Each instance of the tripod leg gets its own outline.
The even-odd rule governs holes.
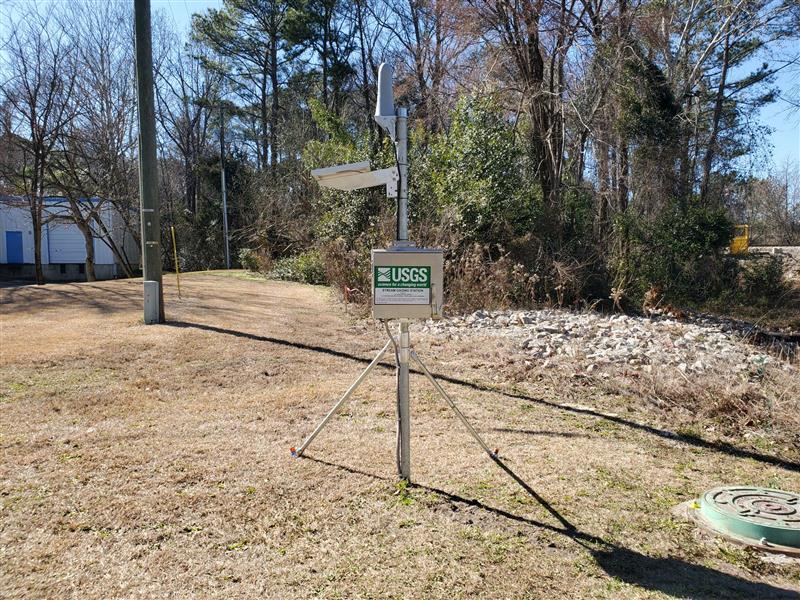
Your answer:
[[[415,352],[411,350],[411,357],[415,360],[434,387],[448,404],[462,423],[467,429],[472,436],[495,463],[513,479],[528,493],[569,530],[574,530],[575,526],[561,515],[521,478],[508,467],[499,457],[496,452],[491,451],[445,391],[432,375]]]
[[[349,398],[366,377],[376,366],[392,343],[390,339],[367,367],[351,385],[342,397],[333,407],[307,439],[303,443],[297,451],[297,456],[301,456],[308,446],[321,431],[332,417],[337,413],[340,408]]]
[[[411,356],[421,368],[425,375],[437,391],[447,403],[471,435],[491,458],[497,462],[497,456],[485,443],[450,397],[432,375],[416,353],[412,349]]]

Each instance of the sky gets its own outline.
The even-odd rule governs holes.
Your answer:
[[[786,161],[791,161],[796,165],[800,164],[800,109],[791,107],[788,103],[779,99],[776,103],[764,107],[760,112],[760,119],[763,124],[772,128],[771,141],[774,147],[773,152],[773,162],[778,165]],[[781,90],[786,90],[800,84],[797,80],[800,76],[800,70],[793,74],[786,68],[778,77],[776,84]]]
[[[184,31],[188,31],[193,13],[199,13],[204,12],[209,8],[221,8],[223,3],[222,0],[151,0],[151,12],[155,13],[160,10],[172,18],[177,26]]]
[[[794,109],[784,101],[780,100],[760,110],[758,121],[772,129],[768,142],[772,147],[772,160],[756,165],[754,170],[760,175],[768,175],[772,165],[781,165],[788,161],[796,165],[800,165],[800,110]],[[221,8],[223,0],[151,0],[151,9],[155,19],[160,15],[174,22],[178,30],[187,33],[190,26],[192,13],[204,12],[209,8]],[[784,69],[778,75],[776,85],[783,90],[799,85],[800,69],[796,68],[793,73],[791,69]],[[1,5],[6,0],[0,0]]]
[[[772,129],[769,142],[772,146],[772,162],[755,167],[755,171],[762,175],[767,175],[772,165],[781,165],[788,161],[800,166],[800,110],[792,108],[788,103],[780,100],[760,110],[758,121]],[[187,32],[190,26],[192,13],[204,12],[209,8],[221,8],[223,0],[151,0],[151,9],[154,13],[160,11],[173,20],[178,29]],[[784,91],[798,84],[799,70],[783,69],[779,74],[775,84]]]

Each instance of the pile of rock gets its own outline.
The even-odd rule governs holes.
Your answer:
[[[705,316],[698,316],[689,323],[668,317],[652,318],[547,309],[526,311],[477,311],[469,315],[452,317],[439,321],[428,321],[422,331],[434,336],[462,337],[479,335],[504,336],[530,361],[540,361],[545,365],[568,361],[577,368],[590,372],[609,366],[624,365],[626,369],[650,371],[661,366],[671,366],[684,373],[702,373],[709,369],[731,369],[739,372],[762,368],[769,364],[788,369],[792,368],[790,364],[775,357],[762,348],[746,343],[743,338],[749,334],[747,324]]]

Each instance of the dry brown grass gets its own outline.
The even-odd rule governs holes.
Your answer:
[[[699,376],[686,377],[675,368],[660,370],[634,378],[598,381],[598,385],[618,393],[627,393],[652,403],[669,415],[670,420],[683,429],[716,431],[735,443],[758,450],[769,449],[787,458],[800,461],[800,374],[796,371],[787,372],[774,368],[760,375],[733,374],[711,369]]]
[[[510,358],[498,341],[423,342],[417,348],[433,370],[474,385],[446,384],[472,422],[511,467],[561,516],[560,520],[508,478],[481,453],[419,376],[413,376],[412,489],[396,488],[394,474],[393,372],[380,368],[309,450],[313,459],[291,460],[288,449],[307,434],[362,367],[381,344],[382,333],[370,323],[346,317],[324,288],[194,274],[183,279],[184,301],[176,300],[171,278],[167,286],[168,325],[143,326],[140,317],[140,281],[4,289],[0,370],[0,596],[9,598],[296,597],[533,598],[794,597],[800,589],[800,568],[772,566],[703,535],[673,516],[670,508],[710,487],[731,482],[800,490],[800,464],[769,452],[739,452],[708,434],[698,439],[677,437],[666,416],[634,398],[601,391],[589,381],[535,372],[511,388],[502,373]]]

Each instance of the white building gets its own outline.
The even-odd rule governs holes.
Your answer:
[[[42,227],[41,258],[46,281],[85,280],[86,249],[84,236],[73,220],[65,198],[46,198],[44,202],[44,223]],[[0,197],[0,278],[11,279],[30,279],[35,277],[33,225],[28,204],[22,197]],[[101,210],[101,219],[117,244],[124,249],[134,267],[138,267],[139,260],[138,249],[129,233],[122,228],[111,205],[107,204]],[[95,264],[96,279],[110,279],[123,276],[124,272],[108,244],[98,234],[93,241]]]

